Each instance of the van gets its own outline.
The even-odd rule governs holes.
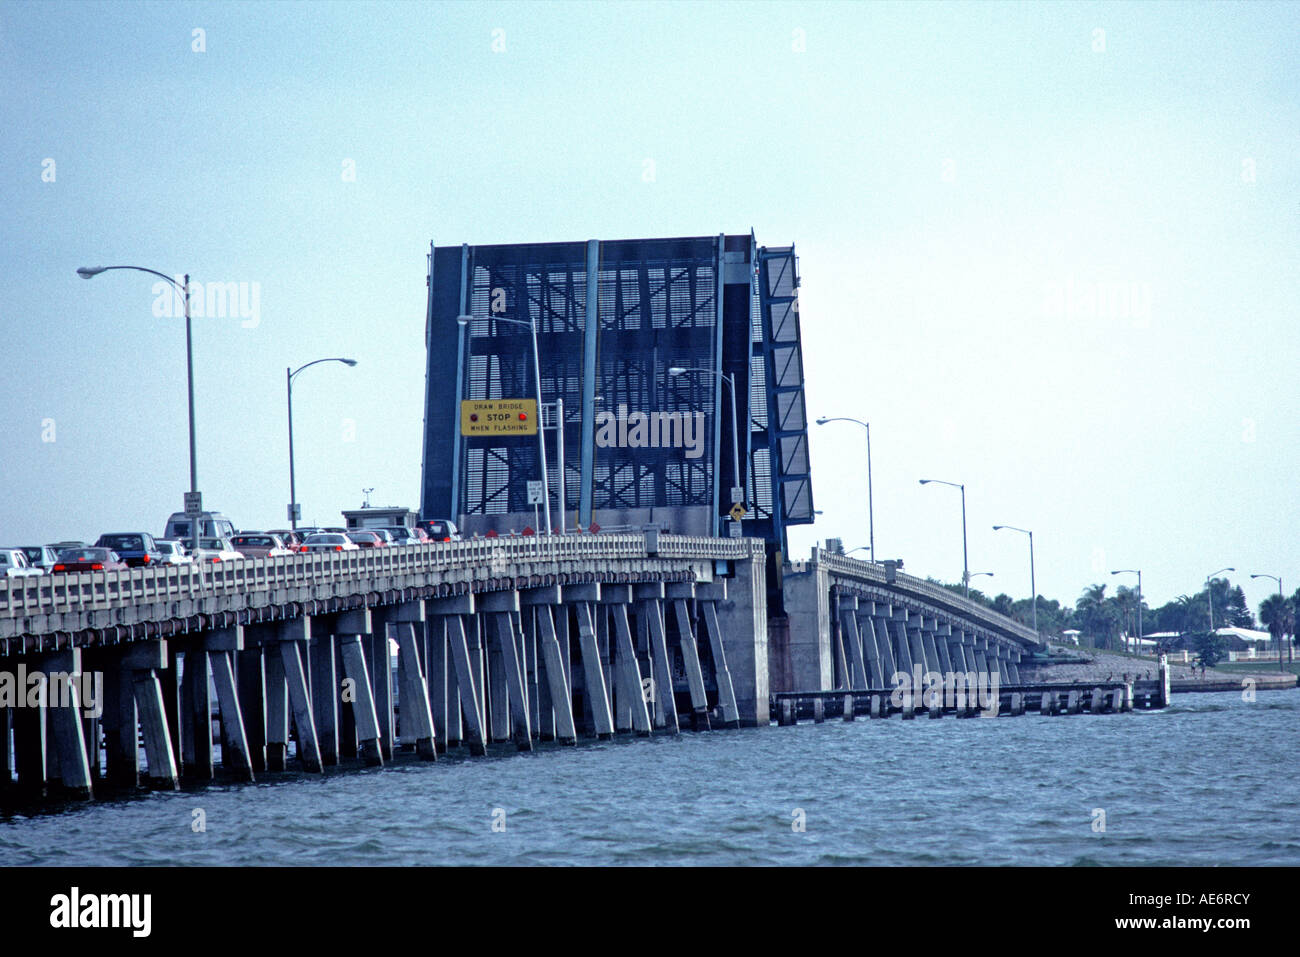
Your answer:
[[[201,513],[199,521],[200,537],[217,537],[229,539],[237,534],[234,524],[220,512],[206,511]],[[192,540],[191,518],[183,512],[176,512],[171,515],[167,521],[164,533],[161,537],[170,540],[177,540],[187,544]]]

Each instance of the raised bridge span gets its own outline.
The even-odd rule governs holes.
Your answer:
[[[285,769],[291,756],[308,772],[358,760],[379,765],[406,750],[430,761],[449,747],[483,755],[489,743],[512,741],[523,750],[542,740],[573,744],[583,735],[675,733],[686,720],[693,728],[767,726],[777,694],[888,687],[894,670],[978,671],[1015,684],[1021,653],[1037,645],[1031,630],[947,590],[888,568],[817,550],[810,561],[789,564],[775,592],[784,607],[770,613],[763,541],[646,533],[500,538],[185,566],[12,579],[0,582],[0,793],[26,800],[212,780],[217,771],[241,779]]]

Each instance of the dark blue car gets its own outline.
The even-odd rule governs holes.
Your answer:
[[[95,543],[95,547],[112,549],[129,567],[148,567],[162,563],[164,556],[149,533],[108,533],[100,536]]]

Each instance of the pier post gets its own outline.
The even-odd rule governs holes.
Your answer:
[[[645,617],[648,623],[655,692],[654,696],[657,725],[674,734],[680,733],[679,720],[677,712],[671,658],[668,648],[663,602],[665,590],[661,582],[650,585],[637,586],[639,595],[644,596],[638,614]]]
[[[47,654],[38,659],[39,666],[45,675],[46,715],[58,759],[58,778],[61,783],[61,797],[73,799],[90,799],[93,793],[88,756],[82,723],[82,705],[80,689],[80,676],[82,672],[81,648],[70,648],[63,651]],[[59,675],[57,679],[51,680],[51,675]]]
[[[698,585],[696,590],[700,611],[705,623],[711,650],[718,693],[718,702],[725,728],[740,727],[740,716],[731,673],[729,668],[721,629],[719,623],[717,609],[719,598],[726,596],[725,583],[715,582],[708,585]],[[766,669],[765,662],[762,672],[764,678],[762,691],[766,690]],[[762,698],[764,716],[766,713],[766,693]],[[753,641],[752,631],[748,640]],[[765,627],[762,636],[766,636]]]
[[[258,644],[235,653],[240,703],[248,739],[249,751],[254,773],[267,771],[267,710],[264,654],[261,646]],[[252,629],[246,627],[246,636]]]
[[[785,690],[801,691],[831,689],[833,681],[831,589],[829,575],[824,566],[815,561],[804,564],[805,571],[786,571],[783,575],[783,599],[788,619],[789,635],[788,644],[793,687]],[[668,584],[669,601],[683,596],[674,592],[676,584]],[[693,591],[686,598],[694,598]]]
[[[963,629],[956,627],[953,631],[949,644],[950,657],[953,663],[955,672],[964,674],[975,671],[974,661],[967,658],[967,639]]]
[[[458,596],[427,600],[425,604],[426,614],[441,619],[448,656],[447,699],[448,721],[454,728],[460,720],[463,711],[463,738],[469,746],[472,755],[480,756],[485,754],[486,739],[479,677],[474,665],[476,651],[472,651],[466,633],[466,626],[477,636],[477,603],[474,594],[468,593]],[[448,734],[449,747],[452,740]]]
[[[374,702],[380,733],[379,743],[382,756],[385,761],[392,761],[396,727],[394,709],[392,656],[388,623],[391,607],[379,607],[371,610],[373,626],[368,643],[367,656]]]
[[[680,648],[687,677],[692,710],[692,726],[695,731],[710,730],[711,726],[708,713],[707,697],[694,629],[687,603],[694,595],[694,583],[672,583],[667,586],[667,597],[672,601]]]
[[[1011,685],[1019,685],[1021,682],[1018,665],[1021,659],[1022,653],[1019,648],[1014,648],[1010,650],[1010,659],[1007,665],[1007,670]]]
[[[545,674],[545,681],[539,678],[540,714],[545,727],[549,727],[554,738],[564,745],[576,745],[576,731],[572,706],[572,695],[561,647],[556,632],[553,608],[557,610],[567,625],[567,609],[562,603],[562,595],[560,586],[546,586],[521,592],[520,600],[534,616],[538,654],[538,666]]]
[[[990,674],[986,652],[988,643],[986,638],[976,637],[973,640],[974,656],[976,664],[976,671],[981,674]]]
[[[430,614],[425,623],[425,638],[428,691],[434,728],[440,731],[435,743],[436,750],[442,753],[459,741],[459,734],[454,732],[449,715],[446,622],[443,617],[434,617]]]
[[[914,670],[914,665],[912,653],[909,643],[907,631],[908,610],[895,605],[891,622],[895,642],[896,656],[896,668],[895,675],[901,673],[907,676],[907,680],[911,683]]]
[[[872,602],[872,620],[880,659],[882,684],[879,686],[884,689],[893,688],[895,676],[899,669],[895,657],[890,626],[893,618],[893,609],[891,605],[880,602]]]
[[[179,788],[179,772],[163,699],[163,689],[157,672],[166,666],[170,658],[166,640],[159,639],[135,643],[127,647],[121,659],[121,667],[130,674],[147,761],[147,782],[151,788],[175,790]]]
[[[1160,654],[1158,665],[1158,695],[1156,707],[1163,708],[1169,706],[1171,695],[1171,677],[1166,654]]]
[[[999,640],[995,642],[996,656],[996,672],[1000,681],[1004,684],[1010,684],[1010,679],[1008,666],[1009,656],[1009,650],[1005,643]]]
[[[402,740],[411,742],[421,760],[436,761],[436,729],[428,696],[428,686],[420,656],[419,639],[423,637],[425,621],[424,604],[418,601],[400,604],[395,607],[394,628],[398,645],[399,672],[402,682],[398,690],[401,714]]]
[[[242,709],[236,687],[234,656],[244,649],[244,630],[238,624],[206,632],[203,637],[203,649],[217,694],[217,701],[225,736],[222,755],[222,764],[226,771],[245,781],[254,781],[252,757]]]
[[[906,625],[908,643],[911,654],[913,668],[920,664],[923,674],[933,670],[927,658],[922,638],[921,627],[924,621],[924,617],[920,615],[909,615]],[[914,689],[919,696],[920,689]]]
[[[288,700],[283,660],[278,650],[278,642],[273,641],[263,647],[263,654],[265,674],[267,753],[267,771],[280,772],[286,770],[289,729]]]
[[[529,708],[529,719],[533,737],[541,741],[553,741],[555,736],[555,724],[549,698],[549,686],[541,677],[540,649],[538,643],[538,611],[535,606],[521,605],[520,617],[522,641],[526,659],[526,692]]]
[[[287,715],[291,712],[296,732],[298,757],[307,772],[323,773],[308,680],[308,674],[305,660],[311,635],[311,618],[304,616],[280,622],[278,632],[278,656],[288,698]]]
[[[183,659],[184,670],[181,682],[182,711],[181,715],[182,739],[183,775],[201,782],[211,781],[214,775],[211,724],[212,702],[210,692],[210,672],[207,652],[199,644],[185,651]]]
[[[333,625],[333,631],[337,639],[343,679],[339,684],[338,690],[340,705],[346,705],[345,711],[350,714],[356,748],[363,762],[369,766],[380,766],[383,762],[380,740],[381,731],[373,694],[373,684],[366,659],[365,645],[371,643],[371,634],[376,626],[370,610],[364,606],[339,613]]]
[[[936,648],[940,670],[945,676],[952,674],[954,670],[949,651],[949,642],[951,637],[952,629],[950,624],[937,624],[933,639]]]
[[[937,620],[932,616],[922,616],[920,622],[920,635],[926,668],[926,672],[942,673],[944,669],[942,669],[934,637],[937,626]]]
[[[857,623],[857,615],[858,599],[851,595],[839,594],[839,609],[843,641],[847,645],[849,656],[849,680],[846,686],[849,690],[858,689],[866,690],[871,687],[867,674],[864,650]]]
[[[646,703],[643,684],[628,616],[628,606],[631,601],[631,587],[627,585],[603,585],[602,589],[601,602],[609,606],[614,625],[613,643],[615,648],[614,665],[617,675],[618,703],[619,713],[628,712],[633,731],[641,736],[651,735],[652,728]]]
[[[336,667],[336,641],[332,622],[318,621],[309,644],[309,661],[312,678],[312,705],[322,766],[337,766],[339,762],[339,682]]]
[[[500,677],[491,677],[494,696],[500,690],[505,701],[492,703],[493,727],[493,740],[503,740],[511,735],[518,750],[525,751],[532,749],[528,705],[525,693],[523,664],[520,660],[518,639],[515,630],[515,617],[520,609],[519,594],[516,590],[481,594],[477,600],[479,610],[490,615],[493,620],[496,642],[489,633],[489,660],[501,669]],[[508,721],[502,720],[499,708],[504,705]]]
[[[831,629],[831,643],[835,658],[834,663],[835,679],[833,683],[833,689],[838,690],[848,689],[851,685],[850,667],[846,655],[845,640],[840,609],[843,597],[836,591],[831,597],[832,608]]]
[[[583,668],[585,697],[591,710],[595,733],[599,739],[606,740],[614,737],[615,727],[594,616],[597,611],[604,614],[604,606],[599,605],[601,585],[593,583],[581,585],[565,585],[563,591],[565,602],[574,602],[579,632],[579,644]]]
[[[866,659],[869,688],[887,688],[890,684],[886,676],[882,661],[871,610],[873,602],[860,600],[858,620],[859,631]]]

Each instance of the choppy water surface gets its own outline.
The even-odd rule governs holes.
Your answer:
[[[1181,695],[1167,711],[1131,715],[869,721],[626,740],[478,759],[458,758],[314,778],[296,775],[263,784],[223,787],[84,806],[60,813],[0,819],[0,863],[65,865],[666,864],[754,865],[867,864],[1300,864],[1300,789],[1296,785],[1300,692],[1265,692],[1252,704],[1234,693]],[[206,832],[191,830],[196,807],[206,813]],[[1095,809],[1105,810],[1105,832],[1094,832]],[[806,831],[793,830],[796,808],[805,812]]]

